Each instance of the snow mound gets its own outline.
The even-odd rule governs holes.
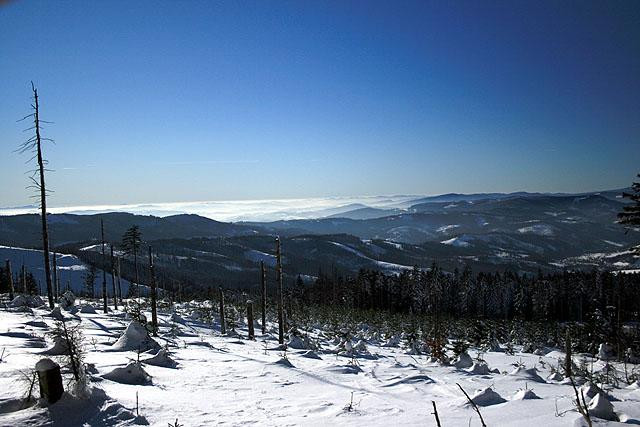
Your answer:
[[[68,290],[63,293],[59,300],[59,303],[62,308],[66,310],[69,310],[74,307],[76,298],[75,296],[72,292]]]
[[[487,364],[482,362],[477,362],[479,363],[473,363],[472,367],[470,369],[466,369],[465,371],[470,374],[475,375],[487,375],[491,374],[491,372]]]
[[[44,321],[38,320],[32,320],[34,321],[29,321],[25,323],[25,325],[41,328],[48,328],[48,326]]]
[[[517,377],[517,379],[522,380],[537,382],[544,383],[546,382],[543,378],[539,376],[536,369],[532,368],[526,369],[522,367],[518,367],[509,374],[509,375]]]
[[[302,336],[293,335],[290,339],[286,344],[288,348],[303,350],[317,350],[318,347],[316,343],[311,340],[308,336],[300,337]]]
[[[57,320],[63,320],[64,317],[59,306],[57,307],[56,307],[47,315]]]
[[[320,356],[312,350],[310,350],[301,354],[301,358],[302,357],[313,359],[322,360]]]
[[[178,314],[174,312],[175,313],[172,313],[169,320],[180,324],[185,324],[186,322],[184,318],[183,318]]]
[[[333,373],[342,374],[357,374],[364,371],[358,365],[354,364],[346,364],[348,365],[338,366],[333,366],[326,369],[328,371]]]
[[[564,376],[563,376],[558,372],[556,371],[548,376],[547,379],[549,381],[560,381],[564,380]]]
[[[601,360],[606,361],[614,359],[613,354],[613,349],[611,345],[607,343],[602,343],[599,345],[598,354],[598,358]]]
[[[640,389],[640,380],[637,380],[625,388],[633,390],[636,389]]]
[[[618,421],[618,417],[613,410],[613,406],[609,400],[602,394],[597,394],[591,401],[588,408],[590,415],[606,420],[613,421]]]
[[[47,355],[62,355],[67,353],[67,345],[65,341],[62,337],[55,336],[53,339],[53,346],[46,350],[41,352],[40,354]]]
[[[471,399],[477,406],[489,406],[498,404],[506,402],[506,400],[496,392],[489,387],[484,389],[480,389],[475,392]]]
[[[139,416],[110,397],[101,389],[90,387],[83,398],[77,397],[69,393],[65,392],[60,400],[54,404],[49,406],[39,403],[28,410],[22,410],[3,415],[3,425],[44,425],[85,426],[138,425],[149,425],[147,419],[143,416]]]
[[[18,295],[9,303],[9,307],[15,308],[22,307],[27,307],[34,308],[39,307],[45,304],[41,297],[39,296]]]
[[[401,341],[401,337],[398,335],[392,335],[383,345],[383,347],[397,347],[400,345]]]
[[[513,396],[511,400],[525,400],[536,399],[540,399],[540,397],[536,395],[533,391],[534,390],[526,389],[521,389]]]
[[[123,334],[113,345],[110,350],[113,351],[145,351],[153,349],[159,349],[160,345],[148,335],[147,330],[137,321],[133,320],[129,324]]]
[[[282,357],[282,358],[272,364],[277,365],[289,368],[294,368],[294,366],[290,361],[288,358]]]
[[[110,372],[101,376],[104,378],[119,383],[137,385],[145,385],[153,383],[151,377],[143,368],[140,362],[131,362],[124,367],[116,368]]]
[[[80,310],[80,313],[87,314],[95,314],[96,312],[96,310],[94,306],[89,304],[85,304],[87,305],[83,305]]]
[[[465,369],[470,368],[472,367],[474,363],[470,355],[466,352],[460,354],[456,360],[453,365],[457,368],[460,369]]]
[[[171,358],[167,350],[162,349],[154,356],[140,361],[144,364],[168,368],[177,368],[177,362]]]
[[[580,392],[585,395],[584,396],[592,399],[598,395],[599,394],[603,394],[603,392],[600,387],[590,382],[586,382],[581,388],[580,386]]]

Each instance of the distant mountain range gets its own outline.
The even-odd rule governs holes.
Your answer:
[[[529,272],[598,267],[618,269],[638,268],[638,262],[626,249],[640,241],[640,233],[626,230],[614,222],[625,202],[620,197],[622,190],[572,194],[513,193],[451,194],[413,199],[404,206],[372,207],[359,203],[317,210],[318,218],[264,222],[225,223],[194,215],[176,215],[163,218],[122,213],[87,215],[58,214],[49,216],[52,246],[83,257],[80,249],[99,238],[100,220],[104,221],[107,240],[118,244],[125,230],[134,224],[139,226],[145,239],[160,253],[159,262],[169,270],[200,282],[215,282],[221,280],[239,285],[256,279],[259,260],[273,265],[273,235],[282,235],[286,271],[291,275],[301,274],[310,279],[320,270],[348,273],[367,268],[396,272],[417,266],[426,267],[436,261],[449,271],[469,265],[475,270],[492,271],[508,268],[520,272]],[[40,225],[38,215],[0,216],[0,244],[36,248],[40,246]]]

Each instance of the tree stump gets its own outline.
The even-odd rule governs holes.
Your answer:
[[[35,367],[38,376],[40,393],[41,398],[46,399],[50,405],[58,401],[62,396],[64,390],[61,375],[60,366],[50,359],[44,358],[37,362]]]
[[[247,318],[249,339],[254,341],[255,337],[254,325],[253,308],[253,303],[250,299],[247,302]]]

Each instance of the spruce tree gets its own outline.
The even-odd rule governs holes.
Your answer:
[[[618,223],[621,224],[630,230],[640,230],[640,182],[634,182],[631,187],[631,192],[623,192],[623,198],[628,199],[632,202],[622,208],[624,209],[618,215]],[[636,253],[640,255],[640,245],[638,245],[633,248]],[[640,173],[636,176],[640,179]]]

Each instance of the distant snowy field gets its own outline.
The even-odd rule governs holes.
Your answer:
[[[431,401],[435,401],[443,426],[480,426],[479,419],[456,385],[460,384],[471,396],[476,397],[487,426],[580,426],[580,415],[573,411],[571,386],[549,376],[564,354],[556,349],[549,349],[541,356],[518,352],[511,356],[501,352],[482,353],[489,369],[442,366],[421,355],[412,355],[399,339],[382,337],[363,326],[357,336],[347,344],[331,337],[322,329],[307,330],[309,340],[320,347],[315,351],[290,348],[287,353],[288,362],[282,360],[282,351],[277,349],[276,326],[271,324],[267,335],[261,335],[256,327],[257,341],[248,341],[246,324],[240,324],[236,335],[221,336],[217,323],[205,324],[198,321],[196,304],[179,304],[173,312],[161,311],[158,344],[169,348],[171,358],[178,363],[177,368],[155,366],[149,362],[141,366],[152,378],[147,385],[123,384],[121,380],[134,378],[135,373],[114,375],[113,371],[139,358],[134,351],[115,351],[114,345],[129,323],[123,312],[100,313],[62,312],[71,320],[80,322],[86,338],[86,362],[96,367],[90,373],[91,385],[99,389],[90,400],[66,398],[49,408],[38,406],[17,411],[15,403],[26,392],[19,371],[33,367],[51,342],[44,338],[53,321],[45,309],[34,309],[32,314],[0,310],[0,351],[5,350],[0,367],[0,426],[45,425],[114,425],[123,426],[146,420],[150,425],[165,427],[176,419],[185,426],[236,425],[270,425],[435,426]],[[640,424],[640,387],[637,383],[629,387],[623,386],[610,392],[614,397],[613,408],[622,422]],[[352,357],[336,351],[346,346],[354,349]],[[621,423],[596,420],[595,425],[623,425]],[[137,393],[141,418],[134,419]],[[530,389],[540,399],[523,399]],[[595,371],[603,367],[603,362],[593,361]],[[141,361],[153,355],[140,354]],[[522,363],[525,368],[515,369],[516,363]]]
[[[415,195],[400,195],[394,196],[327,197],[317,198],[285,199],[185,202],[107,205],[54,207],[47,208],[49,213],[94,214],[108,212],[125,212],[143,215],[152,215],[162,217],[179,214],[195,214],[215,220],[228,222],[243,221],[267,221],[316,218],[350,210],[359,205],[364,205],[375,208],[408,208],[412,201],[422,196]],[[38,209],[32,206],[11,208],[0,208],[0,215],[14,215],[30,213],[39,213]]]

